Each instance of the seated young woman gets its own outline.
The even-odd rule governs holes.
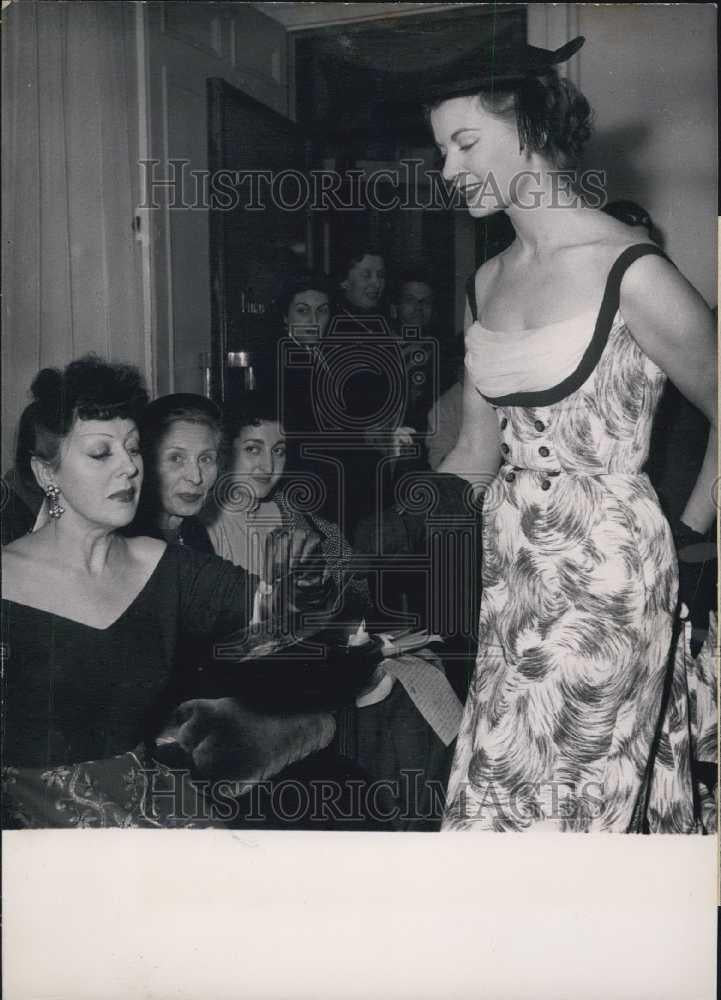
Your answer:
[[[268,540],[278,530],[311,531],[320,537],[320,546],[328,572],[333,576],[339,593],[344,594],[344,614],[350,624],[360,620],[367,604],[368,592],[365,582],[358,579],[351,572],[352,551],[335,524],[317,513],[323,504],[323,483],[295,461],[291,472],[286,471],[289,449],[293,450],[280,419],[279,407],[271,392],[251,392],[225,414],[223,469],[213,494],[213,501],[201,514],[215,553],[257,575],[264,560]]]
[[[254,574],[263,562],[267,540],[279,529],[311,530],[318,535],[326,566],[342,599],[335,610],[335,622],[351,633],[369,612],[369,590],[364,578],[354,573],[353,552],[336,525],[317,512],[323,505],[323,482],[298,461],[296,444],[301,444],[302,436],[287,436],[272,391],[250,393],[224,417],[223,467],[213,494],[213,503],[201,514],[216,553]],[[339,737],[325,751],[308,758],[279,776],[275,788],[280,798],[283,783],[337,790],[339,801],[313,818],[310,828],[342,829],[347,819],[348,829],[389,829],[389,823],[369,810],[359,787],[364,789],[367,798],[372,777],[365,760],[357,757],[355,709],[348,705],[338,710]],[[288,822],[275,815],[272,790],[265,799],[260,788],[248,807],[252,815],[267,817],[260,825],[288,826]],[[296,426],[290,413],[284,413],[292,427]],[[304,825],[304,816],[296,825]]]
[[[270,394],[249,394],[241,405],[225,416],[224,468],[214,492],[215,505],[203,515],[215,552],[254,573],[259,565],[269,533],[281,526],[309,526],[321,537],[321,547],[328,567],[345,599],[338,617],[352,628],[365,616],[369,622],[380,620],[378,608],[372,608],[367,580],[354,575],[354,553],[335,525],[317,514],[314,508],[321,498],[312,495],[312,481],[304,478],[303,468],[289,457],[303,440],[288,438],[279,419],[278,407]],[[350,823],[354,829],[437,830],[451,754],[414,705],[400,682],[380,701],[347,706],[339,714],[337,740],[313,761],[302,762],[294,774],[299,782],[334,779],[339,790],[349,789],[352,782],[363,789],[361,796],[343,798],[340,812],[349,807]],[[265,811],[260,803],[255,812]]]
[[[33,474],[46,495],[49,517],[42,527],[17,539],[3,549],[3,782],[6,825],[160,825],[185,822],[185,816],[159,815],[147,797],[147,774],[154,766],[155,742],[173,684],[178,650],[187,637],[223,637],[248,626],[259,579],[221,559],[147,536],[128,537],[122,532],[135,517],[144,477],[138,427],[147,398],[137,369],[85,357],[61,370],[43,369],[32,382]],[[233,698],[187,705],[176,739],[191,769],[212,774],[221,751],[225,766],[232,762],[234,746],[247,746],[248,719]],[[318,541],[307,534],[283,537],[288,588],[297,609],[316,604],[322,585],[316,557]],[[296,759],[328,743],[335,729],[331,715],[302,718],[285,740],[283,757]]]

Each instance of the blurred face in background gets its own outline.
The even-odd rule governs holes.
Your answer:
[[[284,471],[286,460],[286,448],[285,435],[280,425],[274,421],[262,421],[255,425],[249,425],[243,428],[233,442],[232,451],[232,472],[246,483],[254,498],[259,502],[268,497],[279,481]]]
[[[323,336],[330,320],[330,308],[329,297],[325,292],[309,289],[295,294],[290,302],[285,319],[289,334],[297,342],[301,344],[313,343]]]
[[[397,313],[401,326],[414,327],[419,327],[422,333],[431,325],[433,314],[434,296],[433,289],[423,281],[408,281],[403,284],[401,288],[397,306]]]
[[[360,310],[371,312],[379,307],[386,285],[386,275],[383,257],[373,254],[365,254],[360,261],[354,264],[349,270],[346,279],[340,283],[349,303],[354,307]]]
[[[218,477],[218,464],[219,432],[208,424],[179,419],[170,424],[157,445],[155,473],[163,518],[168,527],[177,527],[181,519],[198,514]]]

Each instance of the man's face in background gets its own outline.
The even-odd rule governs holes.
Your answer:
[[[430,328],[433,318],[434,295],[433,290],[429,285],[421,281],[407,281],[401,287],[397,307],[398,319],[401,327],[419,327],[422,334]]]

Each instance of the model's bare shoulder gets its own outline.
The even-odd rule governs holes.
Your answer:
[[[645,244],[656,248],[655,243],[644,234],[622,225],[623,232],[604,233],[600,238],[572,244],[558,249],[555,255],[556,274],[579,280],[585,279],[589,285],[598,285],[602,288],[613,266],[626,250],[634,246]],[[589,289],[589,293],[593,299],[594,289]]]
[[[505,252],[486,261],[479,267],[474,276],[474,281],[475,295],[478,313],[479,315],[491,289],[500,273]]]
[[[599,210],[584,218],[584,226],[577,234],[579,238],[568,245],[567,250],[596,256],[600,265],[611,262],[629,247],[642,244],[656,245],[643,226],[631,226]]]

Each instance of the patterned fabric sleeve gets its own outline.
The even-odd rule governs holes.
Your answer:
[[[4,767],[2,771],[3,829],[79,828],[154,828],[223,826],[207,812],[202,786],[194,784],[187,769],[170,769],[149,756],[141,746],[134,750],[108,759],[65,764],[50,768]]]

